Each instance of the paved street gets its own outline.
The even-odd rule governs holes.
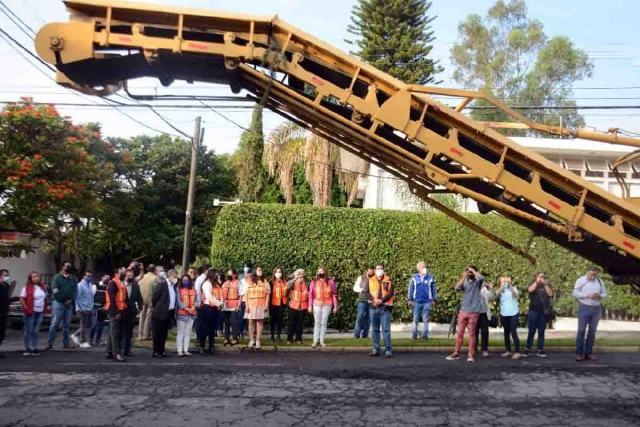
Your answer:
[[[15,352],[5,352],[6,357],[0,360],[0,424],[15,426],[210,426],[215,425],[256,426],[328,425],[543,426],[640,426],[640,353],[603,354],[597,363],[576,365],[569,353],[550,353],[547,359],[531,358],[519,361],[503,360],[496,356],[471,364],[464,361],[446,362],[443,353],[397,353],[394,359],[388,360],[350,353],[281,353],[248,351],[205,358],[197,356],[186,359],[151,359],[147,350],[138,349],[126,365],[105,361],[100,352],[52,351],[39,357],[26,358]]]

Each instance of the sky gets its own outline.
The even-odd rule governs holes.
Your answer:
[[[599,1],[593,0],[529,0],[529,17],[541,20],[548,36],[566,35],[580,48],[586,51],[595,63],[593,77],[575,84],[575,97],[579,106],[598,105],[640,105],[640,26],[636,25],[640,12],[640,1],[618,0]],[[350,37],[346,30],[355,0],[236,0],[232,2],[216,0],[143,0],[139,2],[264,15],[276,15],[297,27],[343,50],[349,50],[343,39]],[[82,98],[56,85],[50,78],[54,74],[26,62],[7,42],[0,45],[0,101],[16,101],[21,96],[32,96],[35,101],[65,103],[102,102],[94,97]],[[451,79],[453,68],[450,62],[450,50],[457,39],[457,26],[468,15],[473,13],[484,16],[495,0],[434,0],[430,12],[437,17],[431,25],[436,37],[432,56],[446,68],[440,77],[443,87],[458,87]],[[242,130],[210,111],[159,110],[176,127],[188,134],[192,134],[195,115],[202,115],[205,129],[204,144],[219,153],[232,153],[237,146]],[[99,121],[106,136],[125,137],[152,132],[111,108],[59,107],[60,111],[80,123]],[[61,0],[2,0],[4,4],[36,31],[46,22],[68,22],[68,15]],[[614,127],[640,133],[640,109],[621,110],[581,110],[588,125],[603,130]],[[132,91],[165,94],[232,95],[227,86],[177,83],[166,89],[151,78],[130,82]],[[138,120],[158,130],[176,133],[149,110],[126,110]],[[0,13],[0,27],[34,52],[33,41],[20,31],[4,14]],[[247,127],[250,121],[250,108],[221,111],[235,122]],[[283,121],[279,116],[266,111],[264,122],[265,133],[269,133]]]

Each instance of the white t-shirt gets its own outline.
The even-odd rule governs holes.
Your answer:
[[[202,290],[202,286],[205,281],[206,281],[207,277],[205,274],[201,274],[196,278],[195,285],[194,287],[198,296],[200,296],[203,291]]]
[[[242,297],[246,294],[248,288],[248,284],[244,278],[240,281],[240,283],[238,287],[238,294],[241,298]]]
[[[39,286],[35,286],[34,297],[34,312],[40,313],[44,311],[45,300],[46,298],[46,294]],[[20,298],[26,298],[27,294],[26,293],[26,285],[22,290],[20,294]]]
[[[174,310],[176,307],[176,291],[173,285],[167,281],[167,283],[169,294],[170,299],[169,300],[169,310]]]

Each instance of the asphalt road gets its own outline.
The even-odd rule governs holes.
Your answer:
[[[148,351],[138,349],[134,358],[123,364],[105,361],[100,352],[52,351],[38,357],[23,357],[18,353],[4,353],[6,357],[0,360],[0,425],[23,426],[265,426],[321,425],[452,426],[640,426],[640,353],[604,354],[597,363],[576,364],[569,353],[550,353],[547,359],[531,358],[519,361],[503,360],[496,356],[471,364],[465,361],[447,362],[443,353],[396,353],[394,359],[369,358],[363,354],[333,353],[278,353],[249,351],[205,357],[151,359]]]

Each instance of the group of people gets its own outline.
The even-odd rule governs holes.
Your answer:
[[[206,266],[200,268],[198,274],[192,267],[182,276],[174,269],[166,271],[162,266],[144,266],[138,262],[114,270],[113,275],[103,275],[95,285],[93,273],[87,270],[79,283],[67,261],[51,283],[52,322],[49,328],[47,349],[52,349],[61,323],[63,348],[70,348],[70,338],[82,349],[102,344],[102,332],[108,317],[109,331],[105,348],[107,359],[122,362],[132,355],[133,330],[138,323],[138,341],[153,340],[153,358],[169,357],[165,347],[169,332],[175,321],[177,356],[190,356],[191,335],[195,325],[198,352],[202,355],[213,355],[215,337],[222,334],[224,346],[237,346],[248,324],[249,347],[260,349],[265,319],[270,321],[271,340],[281,343],[284,315],[288,314],[287,344],[302,344],[304,320],[307,313],[314,315],[313,348],[324,347],[329,316],[338,312],[338,286],[324,267],[318,268],[314,277],[308,280],[304,270],[299,269],[286,279],[282,267],[276,267],[268,279],[261,267],[245,263],[241,278],[234,268],[224,274]],[[554,314],[552,304],[553,290],[544,273],[538,273],[526,289],[529,297],[528,324],[529,332],[523,353],[517,331],[519,320],[519,292],[510,275],[499,276],[496,286],[473,266],[467,266],[455,286],[463,294],[457,322],[457,334],[454,351],[446,359],[459,360],[466,329],[470,330],[468,361],[475,361],[479,342],[482,355],[488,357],[489,328],[501,323],[504,330],[505,358],[519,359],[530,354],[537,333],[537,356],[544,357],[545,327]],[[392,357],[391,317],[396,295],[394,284],[382,264],[370,265],[352,288],[358,295],[354,338],[372,338],[372,356]],[[576,341],[576,361],[594,360],[593,347],[603,298],[608,296],[596,266],[589,268],[587,274],[576,281],[573,294],[579,301],[579,326]],[[20,295],[23,316],[25,356],[40,356],[38,335],[49,296],[39,274],[32,271]],[[412,339],[418,339],[418,323],[424,323],[421,339],[429,339],[429,315],[437,300],[436,282],[424,262],[419,262],[408,286],[408,302],[413,310]],[[9,271],[2,269],[0,273],[0,297],[10,281]],[[80,328],[71,336],[69,330],[74,307],[80,320]],[[498,301],[499,317],[491,312],[494,299]],[[385,351],[380,348],[381,334]]]

